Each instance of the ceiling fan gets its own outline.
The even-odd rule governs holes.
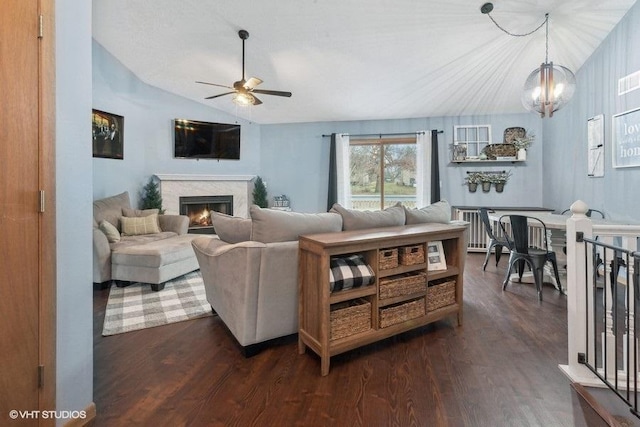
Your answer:
[[[256,87],[262,83],[261,79],[254,77],[249,78],[249,80],[245,80],[245,40],[250,36],[247,30],[241,30],[237,33],[242,40],[242,79],[233,83],[233,87],[229,86],[199,81],[195,83],[203,84],[232,89],[232,91],[207,97],[204,99],[212,99],[223,96],[234,94],[233,100],[236,104],[243,105],[257,105],[262,104],[261,100],[257,98],[254,94],[261,94],[287,97],[291,97],[292,93],[290,92],[269,90],[265,89],[256,89]]]

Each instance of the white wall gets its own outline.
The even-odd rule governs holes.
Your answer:
[[[68,0],[57,0],[55,4],[56,24],[56,179],[57,287],[56,410],[83,410],[93,401],[93,325],[91,232],[92,214],[92,156],[89,137],[91,132],[91,2]],[[57,420],[59,426],[66,420]]]
[[[151,175],[158,173],[179,173],[229,175],[257,175],[260,168],[260,127],[256,125],[200,103],[180,97],[146,84],[140,80],[99,44],[93,40],[93,108],[124,116],[124,160],[93,158],[93,197],[96,199],[129,191],[133,205],[137,205],[139,193]],[[241,124],[241,160],[189,159],[177,159],[173,157],[173,121],[177,118],[216,122]]]
[[[608,218],[627,221],[640,221],[640,199],[634,195],[640,180],[640,167],[613,169],[612,160],[611,120],[613,115],[640,107],[640,89],[621,96],[616,95],[618,79],[640,69],[640,3],[637,2],[576,74],[577,80],[577,89],[573,99],[564,109],[555,113],[553,118],[544,120],[545,147],[544,152],[545,175],[544,180],[544,205],[560,209],[568,208],[577,198],[583,200],[591,207],[604,211]],[[600,114],[604,114],[605,132],[605,170],[603,178],[587,178],[587,119]]]

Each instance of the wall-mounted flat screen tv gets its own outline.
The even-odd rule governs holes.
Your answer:
[[[199,121],[180,119],[174,119],[174,156],[177,158],[229,159],[236,160],[240,160],[240,125],[236,124],[232,124],[214,123]]]

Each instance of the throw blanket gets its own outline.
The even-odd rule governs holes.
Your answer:
[[[345,290],[362,286],[370,285],[374,282],[375,278],[373,271],[369,265],[365,261],[362,255],[355,254],[347,257],[339,257],[331,258],[330,263],[330,291],[336,291]]]

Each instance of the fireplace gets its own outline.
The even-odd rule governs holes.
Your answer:
[[[189,233],[206,234],[216,234],[212,223],[211,212],[214,211],[229,215],[233,215],[233,195],[225,195],[223,196],[184,196],[179,197],[179,202],[180,214],[185,215],[189,217]]]

